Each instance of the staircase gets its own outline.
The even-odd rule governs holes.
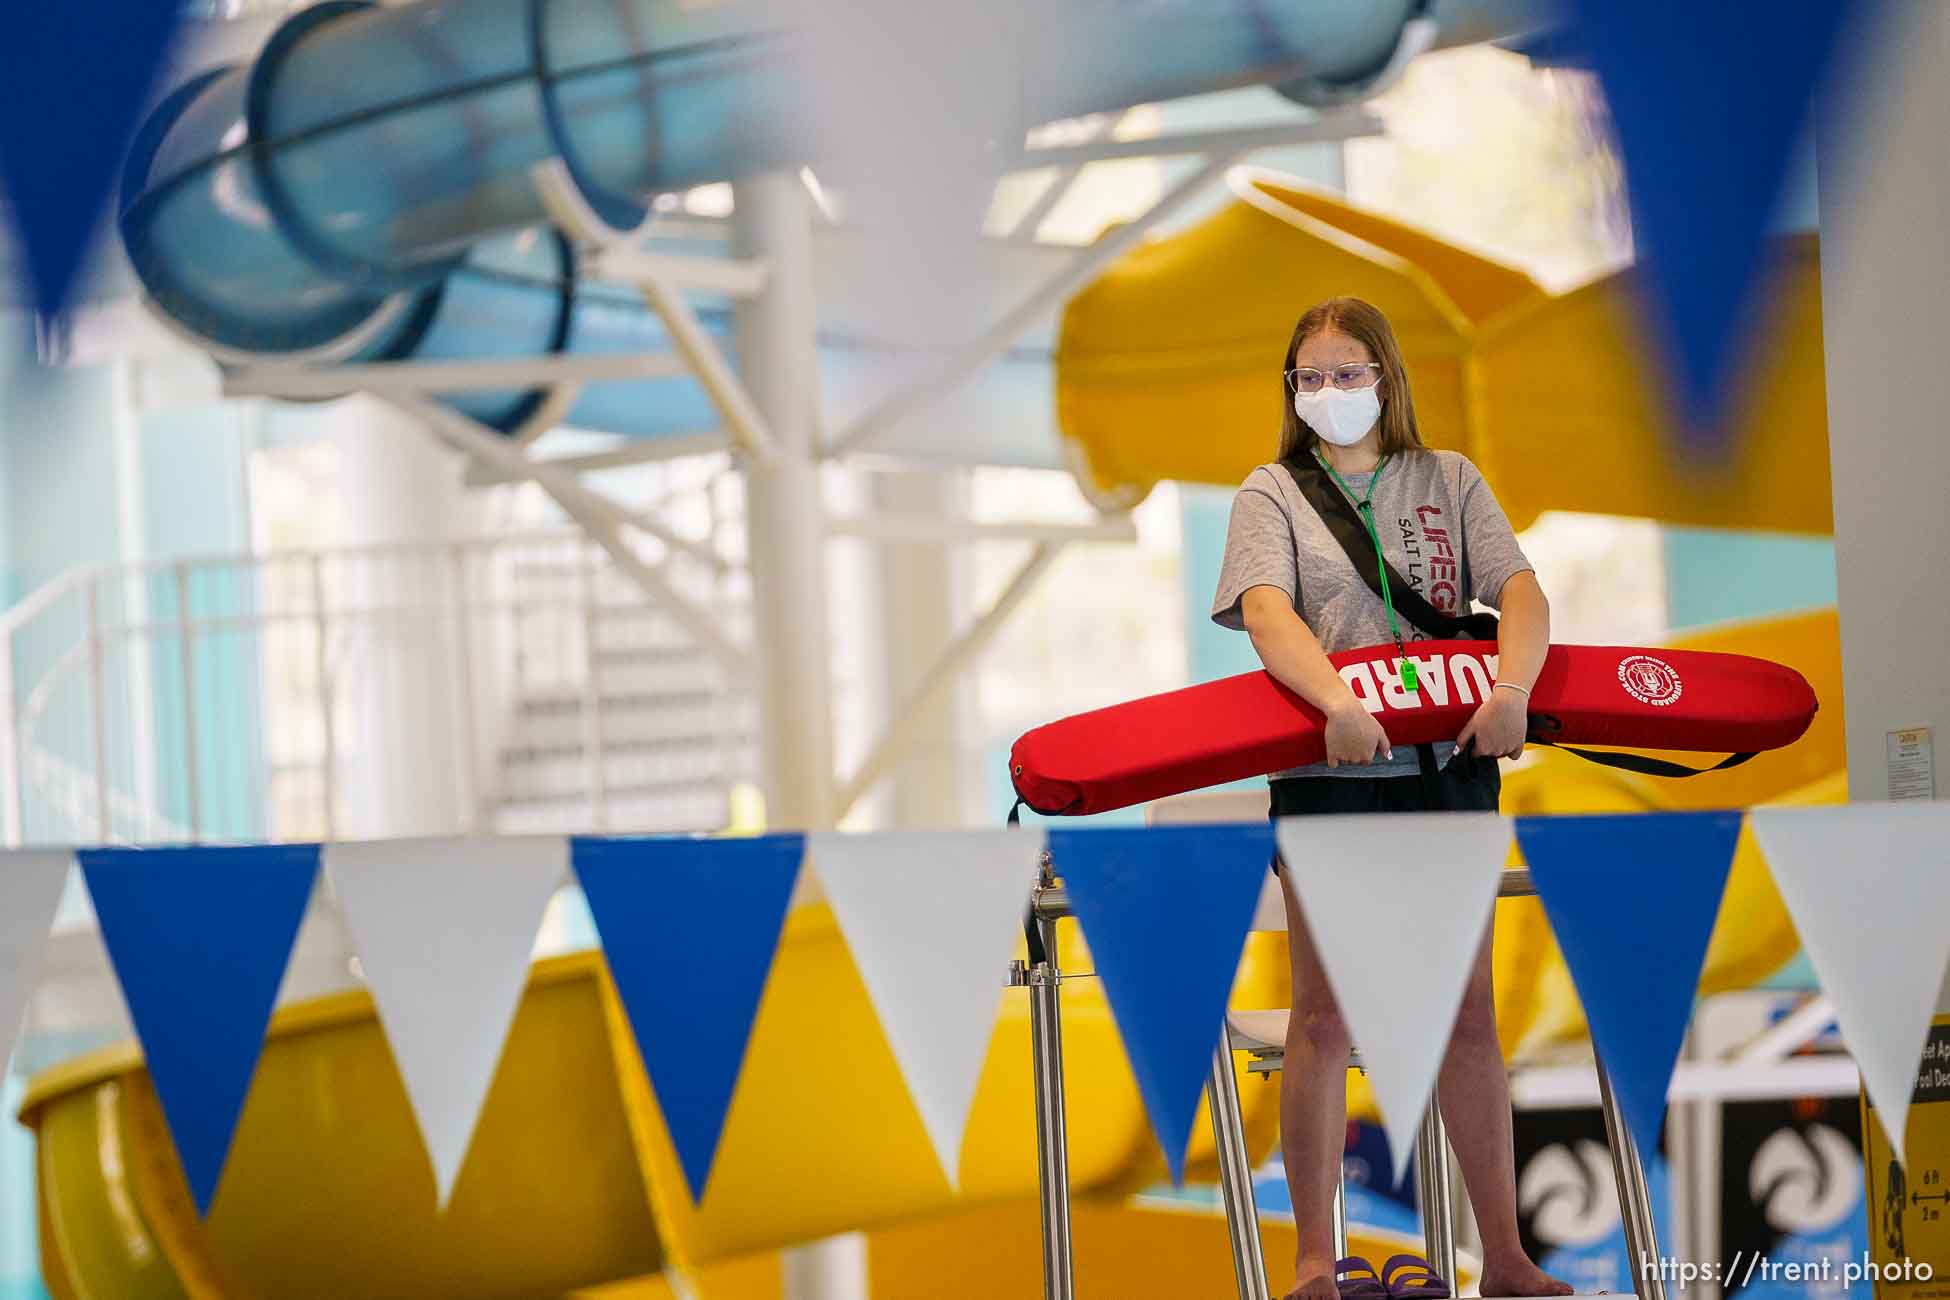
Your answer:
[[[731,788],[757,782],[756,704],[750,689],[726,686],[722,670],[708,654],[693,647],[677,623],[619,580],[604,574],[585,616],[586,655],[579,671],[535,681],[518,680],[491,790],[488,823],[497,834],[591,831],[672,831],[709,829],[729,824]],[[734,639],[749,642],[749,610],[724,609],[723,624]]]

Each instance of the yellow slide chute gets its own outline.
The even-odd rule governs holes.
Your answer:
[[[1767,260],[1768,306],[1726,464],[1694,464],[1674,454],[1660,362],[1636,316],[1637,273],[1629,269],[1556,296],[1516,269],[1272,173],[1242,167],[1228,174],[1233,199],[1199,225],[1133,250],[1072,300],[1062,316],[1055,357],[1059,422],[1086,492],[1101,501],[1132,502],[1164,479],[1232,486],[1275,455],[1283,396],[1279,363],[1297,316],[1312,303],[1337,294],[1366,298],[1388,314],[1403,348],[1425,441],[1466,453],[1483,469],[1519,530],[1547,509],[1649,517],[1679,524],[1817,534],[1832,532],[1817,247],[1812,234],[1777,239]]]

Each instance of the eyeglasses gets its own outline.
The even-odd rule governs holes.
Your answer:
[[[1382,367],[1379,363],[1350,363],[1325,372],[1311,367],[1286,370],[1285,377],[1289,390],[1301,393],[1317,393],[1330,378],[1335,388],[1345,391],[1365,389],[1372,386],[1378,381]]]

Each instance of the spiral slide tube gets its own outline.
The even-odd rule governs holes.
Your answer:
[[[639,304],[578,286],[568,247],[543,229],[543,206],[528,177],[535,163],[560,157],[588,204],[615,227],[635,226],[650,195],[817,159],[789,88],[803,37],[771,25],[778,7],[747,0],[705,6],[673,0],[430,0],[384,8],[359,0],[328,0],[292,14],[252,63],[202,74],[163,100],[138,135],[124,174],[120,226],[129,257],[156,306],[227,361],[274,356],[318,362],[478,358],[657,350],[662,326]],[[1391,65],[1409,32],[1437,17],[1467,40],[1528,24],[1531,0],[1087,0],[1036,7],[1049,38],[1032,43],[1014,86],[1000,87],[1021,125],[1262,81],[1326,100]],[[710,426],[713,412],[694,384],[668,380],[593,386],[568,419],[579,426],[644,437]],[[535,412],[541,393],[513,390],[456,396],[452,404],[506,432]],[[1048,379],[1017,374],[1013,399],[1047,412]],[[707,324],[728,336],[728,312],[704,306]],[[828,341],[823,356],[844,363],[845,341]]]

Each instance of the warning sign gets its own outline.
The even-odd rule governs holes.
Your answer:
[[[1950,1146],[1950,1016],[1939,1016],[1934,1022],[1919,1068],[1906,1131],[1907,1167],[1895,1160],[1876,1113],[1864,1091],[1862,1127],[1871,1266],[1876,1300],[1950,1300]]]
[[[1935,798],[1932,731],[1928,726],[1891,730],[1886,736],[1886,751],[1889,800],[1931,800]]]

